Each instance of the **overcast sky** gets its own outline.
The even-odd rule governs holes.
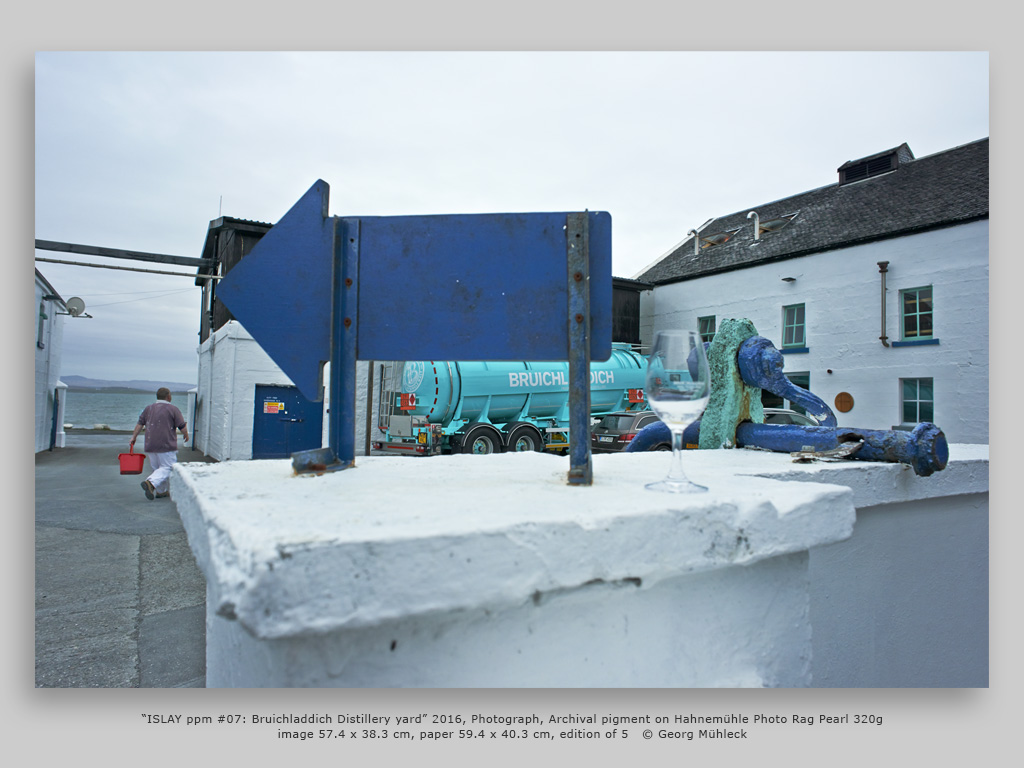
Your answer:
[[[35,238],[199,258],[209,222],[222,215],[274,223],[319,177],[331,185],[330,215],[343,216],[535,211],[606,210],[613,216],[613,274],[632,278],[707,220],[835,182],[841,163],[907,142],[918,158],[990,135],[987,53],[688,53],[79,53],[37,53],[35,104]],[[192,279],[40,263],[35,265],[65,299],[80,296],[92,318],[65,318],[62,375],[196,382],[200,292]],[[147,268],[155,265],[37,251],[35,256]]]

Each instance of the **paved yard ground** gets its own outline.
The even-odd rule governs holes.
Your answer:
[[[190,551],[173,499],[147,500],[139,484],[150,471],[147,461],[143,475],[120,475],[117,454],[128,450],[129,433],[87,432],[68,433],[67,447],[35,455],[36,526],[35,531],[36,687],[203,687],[205,683],[205,582]],[[179,461],[205,461],[202,453],[180,449]]]

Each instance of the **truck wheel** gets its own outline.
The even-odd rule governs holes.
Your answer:
[[[496,429],[488,425],[478,424],[466,432],[461,441],[461,453],[484,455],[503,452],[504,448],[500,435]]]
[[[540,452],[544,449],[543,439],[539,430],[529,423],[518,423],[509,428],[506,435],[505,450],[513,452]]]

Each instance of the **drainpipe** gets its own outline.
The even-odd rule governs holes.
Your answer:
[[[890,347],[886,333],[886,277],[888,261],[877,262],[881,278],[881,334],[880,339],[884,347]]]
[[[759,240],[759,216],[756,211],[752,211],[747,214],[747,219],[754,219],[754,239],[755,241]]]
[[[691,229],[687,234],[693,237],[694,245],[694,254],[695,256],[699,255],[699,241],[697,236],[697,232],[695,229]]]

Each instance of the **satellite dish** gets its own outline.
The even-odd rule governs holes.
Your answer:
[[[81,315],[85,310],[86,304],[80,297],[71,297],[66,303],[69,314],[74,317]]]

